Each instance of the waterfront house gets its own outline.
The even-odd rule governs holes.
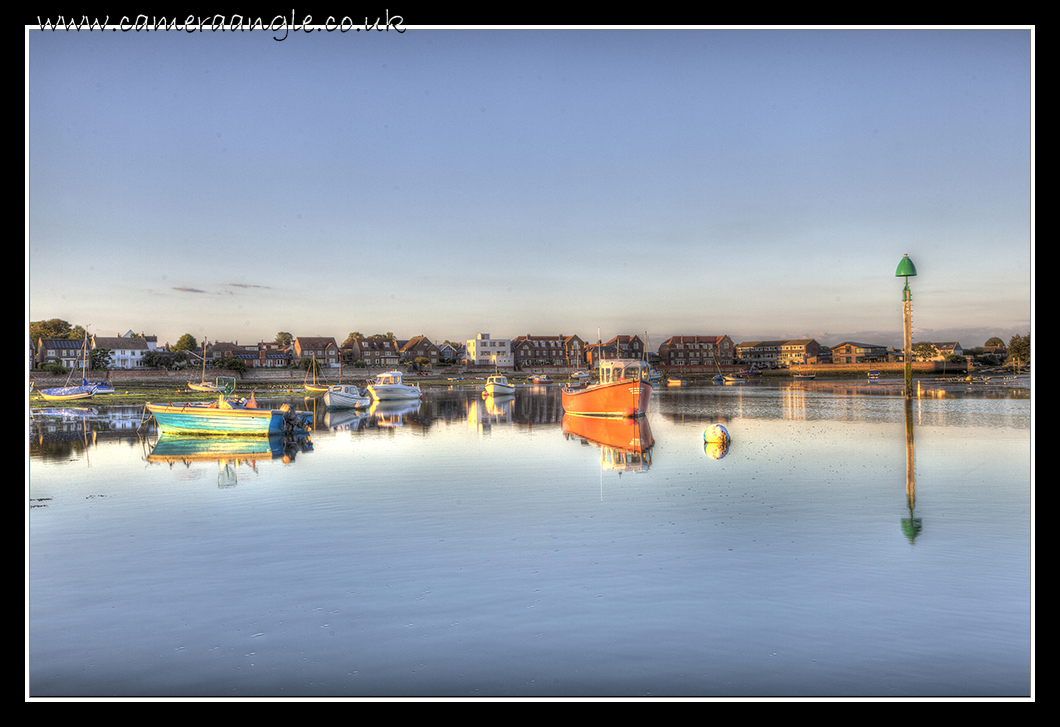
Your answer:
[[[340,346],[340,356],[343,367],[361,360],[360,349],[358,343],[358,339],[350,337]]]
[[[596,367],[601,360],[620,359],[644,359],[646,352],[644,342],[636,335],[617,335],[605,343],[598,342],[586,345],[586,355],[587,361],[592,367]]]
[[[289,358],[287,350],[283,343],[273,342],[258,342],[257,349],[258,358],[254,365],[255,367],[266,368],[281,368],[289,365]]]
[[[403,363],[410,363],[414,361],[418,358],[424,358],[433,366],[437,365],[440,357],[440,351],[437,345],[436,345],[424,336],[420,335],[411,339],[400,347],[399,351],[400,361]]]
[[[82,352],[84,344],[83,340],[50,338],[40,338],[36,350],[36,364],[38,368],[42,365],[48,363],[58,363],[68,370],[81,369],[85,362]]]
[[[129,370],[143,367],[143,357],[148,351],[157,349],[157,336],[137,335],[129,332],[122,336],[108,337],[93,335],[91,349],[110,349],[110,363],[109,368]]]
[[[668,338],[660,346],[658,354],[661,364],[669,366],[678,366],[701,365],[705,366],[732,365],[736,352],[736,347],[728,335],[703,336],[697,335],[681,335]]]
[[[963,356],[964,352],[959,342],[942,342],[936,343],[932,343],[938,353],[932,360],[940,361],[944,361],[950,356]]]
[[[587,362],[592,368],[597,368],[600,361],[615,359],[619,358],[617,346],[613,343],[603,343],[599,341],[592,344],[587,344],[586,351]]]
[[[794,339],[781,342],[780,353],[778,362],[780,366],[787,367],[794,365],[802,365],[816,362],[821,348],[820,344],[814,339]]]
[[[466,339],[466,361],[470,365],[510,368],[514,365],[511,340],[492,338],[489,333],[480,333],[473,339]]]
[[[527,334],[512,339],[512,350],[515,367],[539,365],[571,366],[580,367],[586,363],[586,344],[576,335],[535,336]]]
[[[216,342],[210,345],[209,352],[209,358],[215,365],[219,362],[226,359],[236,359],[240,361],[248,368],[255,368],[260,365],[261,355],[258,344],[241,344],[237,342]]]
[[[746,341],[736,345],[736,355],[739,361],[760,369],[769,369],[776,368],[779,364],[783,340],[759,340],[757,341]]]
[[[636,335],[631,336],[627,335],[618,335],[606,343],[610,346],[613,346],[616,353],[616,358],[625,359],[643,359],[645,352],[645,346],[643,341]]]
[[[380,337],[351,339],[356,344],[357,360],[364,361],[368,367],[396,367],[400,361],[400,353],[397,340]]]
[[[439,354],[441,360],[451,362],[460,360],[466,358],[466,350],[465,346],[451,343],[447,341],[439,345]],[[510,344],[509,346],[509,357],[510,355]]]
[[[292,341],[292,357],[295,362],[303,358],[315,358],[318,365],[328,367],[337,367],[339,363],[339,349],[334,337],[307,337],[299,336]]]
[[[760,368],[773,368],[816,363],[820,362],[823,348],[815,339],[787,339],[783,340],[750,341],[741,343],[736,346],[737,356],[741,362]]]
[[[844,342],[832,348],[832,360],[834,364],[862,363],[886,361],[887,357],[887,349],[885,345],[854,342]]]

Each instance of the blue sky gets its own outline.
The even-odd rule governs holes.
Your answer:
[[[408,26],[405,33],[291,33],[280,43],[268,32],[28,32],[27,320],[62,318],[104,336],[139,329],[172,343],[185,333],[214,340],[271,341],[278,331],[343,338],[351,331],[462,340],[487,331],[495,337],[573,332],[586,339],[647,332],[653,345],[674,334],[727,334],[736,339],[813,337],[830,346],[849,340],[901,345],[901,282],[893,274],[904,253],[913,259],[914,340],[958,340],[965,348],[1030,330],[1033,295],[1033,54],[1031,29],[789,30],[430,29]]]

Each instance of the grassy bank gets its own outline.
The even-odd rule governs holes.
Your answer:
[[[116,386],[114,394],[100,394],[88,399],[69,401],[47,401],[35,389],[30,392],[29,401],[30,409],[116,405],[141,405],[147,402],[159,403],[213,401],[218,394],[193,391],[183,384],[176,386],[172,383],[132,384],[124,386]],[[253,392],[257,399],[273,397],[294,398],[322,396],[320,392],[306,392],[301,383],[293,384],[238,381],[234,395],[248,397]],[[418,384],[423,388],[462,384],[472,386],[484,383],[485,378],[469,377],[461,381],[453,381],[447,376],[406,376],[406,382]],[[366,385],[365,379],[344,377],[343,382]]]

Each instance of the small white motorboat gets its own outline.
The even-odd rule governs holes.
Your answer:
[[[410,385],[402,383],[402,373],[397,371],[380,374],[374,383],[368,385],[367,391],[375,401],[385,401],[419,399],[422,395],[419,385]]]
[[[324,394],[323,399],[326,406],[331,409],[350,408],[367,408],[372,402],[372,397],[364,390],[354,385],[347,384],[331,385]]]
[[[485,387],[486,394],[496,396],[513,395],[515,392],[515,386],[508,382],[507,378],[502,375],[493,375],[488,377]]]

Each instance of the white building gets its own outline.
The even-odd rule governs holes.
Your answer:
[[[492,366],[504,368],[510,368],[514,366],[511,343],[511,339],[492,339],[488,333],[479,333],[474,340],[469,338],[466,343],[467,355],[467,360],[470,365]]]
[[[157,348],[157,337],[144,335],[136,336],[130,331],[123,336],[112,337],[92,336],[92,349],[98,349],[103,348],[110,349],[110,369],[135,369],[143,366],[142,358],[146,352]]]

